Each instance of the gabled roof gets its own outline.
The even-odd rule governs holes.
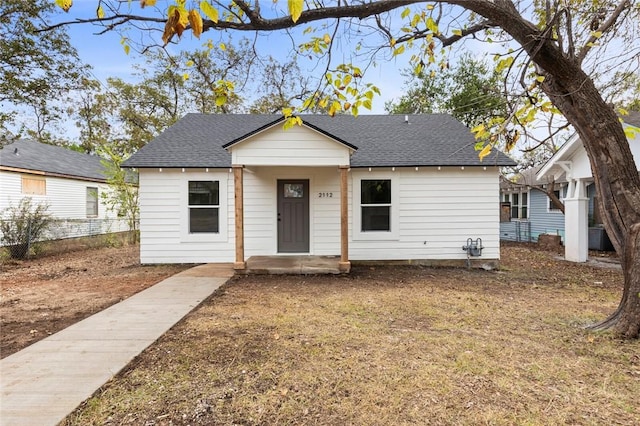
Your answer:
[[[81,153],[65,148],[28,140],[18,140],[0,149],[0,168],[9,168],[82,179],[105,181],[104,168],[99,157]]]
[[[553,180],[551,177],[547,177],[540,179],[537,178],[537,174],[542,166],[538,165],[521,171],[510,179],[501,176],[500,185],[501,190],[507,190],[522,189],[523,187],[540,186],[549,184]],[[559,184],[566,183],[566,177],[564,173],[557,179],[555,179],[554,183]]]
[[[555,171],[554,175],[559,175],[565,172],[561,170],[556,170],[559,162],[568,160],[578,149],[584,149],[582,142],[578,134],[574,133],[546,163],[539,170],[536,175],[537,179],[545,180]],[[626,115],[621,117],[624,126],[629,126],[640,127],[640,112],[636,111],[631,111]]]
[[[304,124],[356,150],[351,157],[351,167],[415,166],[500,166],[515,165],[514,161],[496,150],[481,162],[474,147],[475,141],[469,129],[447,114],[409,115],[407,122],[404,115],[362,115],[355,117],[348,115],[329,116],[325,115],[301,115]],[[188,114],[126,161],[123,166],[140,168],[161,167],[171,168],[180,167],[231,167],[231,154],[223,147],[250,136],[282,119],[282,115],[216,114]]]

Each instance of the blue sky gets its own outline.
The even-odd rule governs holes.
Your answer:
[[[92,66],[94,76],[103,82],[109,77],[117,77],[130,81],[135,79],[132,66],[143,61],[139,54],[133,51],[127,56],[121,43],[121,35],[114,32],[98,35],[99,27],[85,24],[69,25],[68,30],[72,43],[79,53],[82,61]],[[398,71],[407,67],[409,54],[390,61],[379,61],[376,66],[368,69],[365,76],[365,82],[373,83],[381,89],[382,95],[374,99],[372,111],[361,110],[361,114],[372,113],[385,113],[384,108],[385,101],[398,97],[403,93],[404,79]],[[283,58],[291,52],[291,39],[284,33],[264,33],[259,37],[257,45],[260,54],[269,54],[277,58]],[[195,39],[190,32],[185,32],[178,46],[169,46],[173,50],[198,48],[208,39],[212,39],[216,44],[226,36],[216,31],[208,31],[202,35],[201,40]],[[64,14],[59,18],[71,20],[78,18],[96,16],[97,0],[76,0],[68,14]],[[337,64],[340,60],[349,61],[352,55],[353,46],[344,43],[333,53]],[[301,57],[299,64],[301,69],[317,76],[322,71],[316,68],[316,62]],[[298,34],[294,41],[298,43],[310,37],[300,35],[304,27],[295,30]],[[241,34],[237,32],[232,34],[235,41],[243,37],[253,38],[253,33]],[[133,12],[140,13],[139,2],[132,1]],[[140,36],[140,32],[131,31],[128,35],[133,38]],[[281,7],[287,4],[282,0]],[[272,6],[273,2],[269,0],[268,4]]]

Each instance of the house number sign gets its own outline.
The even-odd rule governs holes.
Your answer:
[[[318,194],[319,198],[332,198],[333,196],[333,192],[319,192]]]

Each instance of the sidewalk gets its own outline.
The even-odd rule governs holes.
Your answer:
[[[171,277],[133,296],[24,349],[0,361],[0,425],[56,425],[80,404],[123,368],[134,358],[210,295],[233,275],[232,264],[210,264],[195,267]]]

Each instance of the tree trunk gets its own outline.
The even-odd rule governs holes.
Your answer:
[[[518,41],[541,71],[545,78],[542,84],[542,89],[577,131],[589,157],[597,190],[603,204],[603,220],[605,228],[616,250],[621,257],[625,280],[623,294],[619,307],[610,317],[593,328],[602,329],[613,327],[616,333],[626,338],[637,338],[640,333],[640,177],[625,134],[613,107],[605,102],[590,78],[582,69],[577,59],[565,55],[552,40],[534,25],[522,18],[510,1],[504,0],[468,0],[453,1],[491,20],[506,31]]]

